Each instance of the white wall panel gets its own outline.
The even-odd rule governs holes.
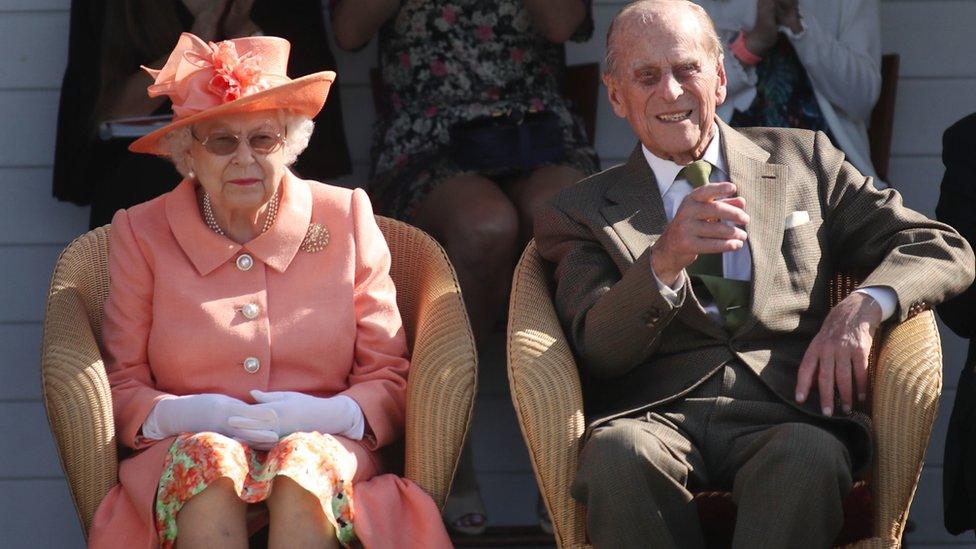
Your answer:
[[[53,164],[57,115],[59,95],[57,90],[32,91],[20,90],[0,90],[0,118],[3,122],[4,131],[0,132],[0,166],[7,167],[38,166],[49,166]]]
[[[0,244],[56,244],[63,245],[88,229],[89,209],[65,202],[56,201],[51,197],[52,173],[50,168],[0,168],[0,204],[9,204],[13,206],[0,217]]]
[[[70,0],[0,0],[0,13],[5,12],[18,12],[25,11],[29,12],[57,10],[67,11],[70,7]]]
[[[0,481],[0,492],[3,496],[0,500],[0,545],[6,549],[37,549],[41,548],[82,549],[86,546],[77,515],[70,498],[68,487],[63,479],[27,479],[23,480],[5,479]]]
[[[892,155],[940,155],[942,148],[942,134],[952,123],[976,110],[976,78],[958,77],[939,79],[907,79],[900,81],[896,105],[892,151]]]
[[[960,55],[960,45],[968,44],[972,37],[972,25],[961,23],[976,21],[976,4],[970,0],[956,1],[912,1],[884,2],[882,9],[882,52],[898,52],[901,56],[901,73],[903,77],[957,78],[963,76],[976,77],[976,55]]]
[[[0,401],[12,399],[37,399],[41,396],[40,367],[40,352],[42,327],[40,323],[19,323],[15,324],[0,324],[0,358],[0,377],[3,381],[0,385]]]
[[[0,33],[4,44],[9,46],[0,57],[0,88],[19,88],[60,87],[67,60],[68,26],[69,15],[67,11],[61,12],[29,13],[11,13],[0,15]]]
[[[59,245],[46,245],[42,246],[0,246],[0,266],[4,266],[5,272],[0,272],[3,279],[3,290],[0,294],[0,323],[40,321],[43,317],[46,296],[55,262],[63,247]]]
[[[58,478],[63,476],[56,449],[49,429],[43,404],[39,401],[23,402],[0,402],[0,433],[5,433],[0,439],[0,450],[2,450],[4,469],[2,477],[11,478],[32,478],[49,477]]]

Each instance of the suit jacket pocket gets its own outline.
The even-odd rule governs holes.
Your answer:
[[[807,223],[794,227],[785,230],[782,247],[782,254],[785,265],[790,275],[791,284],[796,288],[801,287],[806,288],[812,285],[817,274],[817,270],[823,256],[823,252],[820,236],[822,225],[822,219],[814,219]]]

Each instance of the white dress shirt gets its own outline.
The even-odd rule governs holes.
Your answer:
[[[645,158],[654,174],[664,206],[665,213],[669,222],[673,219],[682,201],[694,189],[687,179],[678,176],[684,166],[656,156],[642,145],[642,150]],[[747,238],[746,245],[738,250],[722,254],[723,274],[725,278],[743,281],[750,281],[752,277],[752,266],[750,246]],[[702,159],[708,161],[713,167],[709,178],[710,182],[729,181],[727,163],[721,148],[721,135],[717,131],[703,154]],[[896,311],[897,299],[893,289],[885,286],[870,286],[854,290],[871,296],[882,308],[882,321],[887,320]],[[673,305],[677,304],[678,292],[685,283],[686,277],[684,270],[672,286],[665,285],[652,270],[656,283],[663,296]],[[718,310],[714,303],[703,303],[707,314],[716,318],[720,318]],[[748,226],[743,229],[748,233]]]

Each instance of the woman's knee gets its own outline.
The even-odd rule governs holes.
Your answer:
[[[190,520],[225,520],[236,517],[243,519],[247,504],[239,497],[233,481],[229,478],[223,477],[212,482],[202,491],[189,499],[182,507],[177,515],[177,520],[184,523]]]
[[[572,166],[554,165],[541,167],[535,170],[529,178],[513,183],[509,193],[526,223],[531,223],[536,213],[557,194],[564,189],[570,187],[586,176]],[[532,227],[530,225],[527,229],[531,231]]]
[[[293,515],[297,514],[319,516],[324,519],[324,512],[321,507],[320,501],[316,495],[312,493],[292,478],[282,475],[275,478],[272,490],[265,503],[273,515]]]
[[[441,185],[451,189],[453,196],[448,200],[440,201],[438,215],[441,219],[438,234],[454,260],[473,266],[491,267],[495,261],[508,259],[514,255],[519,233],[519,222],[517,210],[508,197],[491,181],[476,175],[463,175]]]

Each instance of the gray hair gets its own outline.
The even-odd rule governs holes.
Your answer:
[[[613,75],[617,67],[618,45],[614,43],[614,32],[620,21],[633,12],[639,14],[642,24],[648,23],[649,15],[656,8],[669,5],[684,6],[694,14],[704,32],[703,41],[707,51],[713,55],[717,61],[723,53],[723,46],[713,23],[704,8],[688,0],[637,0],[627,5],[614,17],[607,31],[606,46],[606,52],[604,62],[604,75]]]
[[[314,122],[308,116],[288,111],[279,111],[279,120],[283,121],[286,131],[287,138],[283,147],[285,165],[292,165],[307,146],[314,129]],[[187,156],[193,141],[190,125],[169,132],[163,139],[164,145],[168,152],[168,156],[179,173],[185,177],[189,177],[191,171],[187,160]]]

